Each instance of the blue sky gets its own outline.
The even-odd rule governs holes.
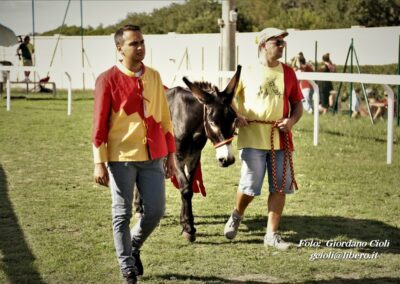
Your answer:
[[[84,27],[90,25],[95,27],[102,23],[105,26],[113,24],[125,18],[128,13],[135,12],[150,12],[155,9],[170,5],[172,3],[184,3],[184,0],[123,0],[83,0],[83,23]],[[32,0],[0,0],[0,23],[12,29],[18,35],[24,35],[32,32]],[[34,0],[35,22],[35,32],[42,32],[53,29],[61,25],[68,4],[68,0]],[[80,0],[72,0],[68,12],[66,20],[66,25],[76,25],[80,26],[81,21],[80,14]]]

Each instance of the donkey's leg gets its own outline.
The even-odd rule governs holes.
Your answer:
[[[191,242],[195,241],[196,237],[196,230],[194,226],[194,219],[192,207],[192,201],[193,193],[192,184],[194,176],[193,175],[195,171],[197,165],[200,160],[200,153],[194,153],[190,159],[186,159],[186,163],[180,163],[180,166],[178,170],[178,179],[180,184],[182,204],[181,211],[180,222],[183,229],[182,233],[185,238]]]
[[[194,218],[192,208],[192,202],[193,192],[191,186],[192,185],[190,185],[186,187],[181,189],[181,195],[182,203],[180,221],[181,224],[183,229],[182,233],[185,238],[190,242],[194,242],[196,238],[196,230],[194,226]]]

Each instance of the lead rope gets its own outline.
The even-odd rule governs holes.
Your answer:
[[[283,179],[282,183],[281,188],[278,188],[276,169],[276,161],[274,147],[274,130],[277,126],[278,122],[274,121],[254,120],[247,120],[248,123],[253,123],[272,124],[271,131],[271,149],[272,171],[272,176],[274,188],[276,192],[283,193],[285,188],[286,182],[286,171],[287,161],[289,160],[291,175],[292,184],[297,191],[298,187],[295,179],[293,163],[292,154],[289,147],[289,134],[285,132],[283,133],[284,139],[284,156],[283,175]]]

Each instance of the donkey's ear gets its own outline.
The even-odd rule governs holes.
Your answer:
[[[215,98],[214,97],[214,96],[206,92],[200,88],[195,84],[194,84],[185,77],[183,77],[183,80],[184,82],[188,87],[192,93],[201,104],[209,104],[213,102]]]
[[[222,93],[225,96],[229,99],[232,99],[237,85],[238,85],[240,77],[241,69],[242,68],[241,65],[237,65],[237,70],[235,74],[230,81],[225,89]]]

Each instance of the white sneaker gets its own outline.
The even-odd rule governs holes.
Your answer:
[[[243,217],[238,214],[236,210],[234,210],[231,215],[225,226],[224,230],[224,234],[226,238],[230,239],[234,239],[236,237],[238,229],[242,220],[243,220]]]
[[[264,246],[268,247],[270,246],[280,250],[285,250],[289,248],[293,244],[283,241],[279,233],[275,232],[273,233],[267,233],[264,238]]]

